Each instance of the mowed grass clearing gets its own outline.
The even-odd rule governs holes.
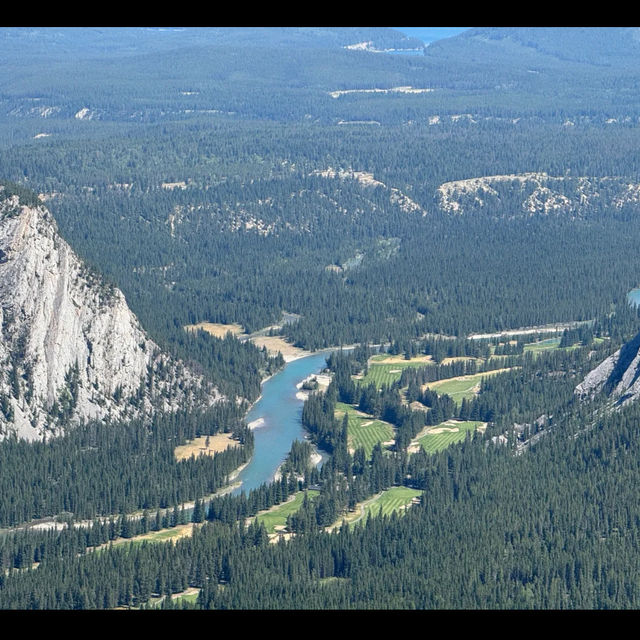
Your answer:
[[[361,385],[367,386],[372,383],[379,389],[384,385],[389,385],[399,380],[404,369],[410,367],[422,367],[435,364],[431,356],[423,355],[406,360],[403,356],[383,354],[379,354],[371,357],[369,361],[368,372],[360,378],[356,378]]]
[[[312,501],[320,492],[317,490],[309,490],[296,493],[293,498],[281,504],[276,505],[268,510],[258,514],[255,518],[257,521],[263,523],[268,533],[273,534],[277,532],[276,527],[285,527],[288,516],[298,511],[302,506],[305,495]]]
[[[463,441],[467,436],[468,433],[473,433],[480,427],[486,426],[486,422],[476,421],[466,421],[450,420],[431,427],[426,428],[423,433],[418,435],[414,442],[424,449],[428,453],[435,453],[445,449],[455,443]]]
[[[558,348],[560,343],[561,339],[560,337],[552,337],[554,338],[549,338],[535,342],[526,344],[524,346],[524,352],[530,351],[535,353],[541,351],[552,350]]]
[[[128,538],[120,537],[114,540],[99,546],[93,548],[93,552],[100,553],[111,545],[115,546],[126,545],[133,547],[141,545],[144,543],[156,543],[175,542],[183,538],[192,536],[194,529],[200,525],[192,523],[185,524],[157,531],[152,531]]]
[[[532,343],[524,344],[524,352],[530,351],[535,354],[544,351],[559,349],[566,351],[573,350],[585,345],[583,343],[578,341],[571,345],[566,347],[560,347],[561,339],[560,337],[554,337]],[[599,344],[605,341],[605,338],[595,337],[593,339],[594,344]]]
[[[369,499],[357,505],[355,510],[342,517],[328,528],[331,529],[338,527],[345,521],[351,526],[361,521],[366,521],[370,514],[373,518],[382,515],[390,515],[395,512],[402,513],[411,506],[412,502],[421,496],[423,490],[418,490],[402,486],[396,486],[384,491]]]
[[[349,448],[354,451],[360,447],[364,448],[367,458],[371,456],[374,447],[379,443],[390,442],[394,440],[395,435],[393,427],[390,423],[384,421],[378,420],[359,411],[354,406],[338,402],[336,405],[335,418],[342,419],[345,413],[348,415],[348,440]]]
[[[423,491],[401,486],[398,487],[393,487],[381,493],[377,498],[366,505],[364,517],[366,518],[370,513],[373,516],[388,516],[395,512],[400,512],[405,510],[415,498],[419,498]]]
[[[435,391],[439,394],[448,394],[459,406],[464,398],[471,399],[478,393],[482,378],[499,374],[511,370],[511,368],[503,368],[472,375],[455,377],[427,383],[423,388],[429,388]]]

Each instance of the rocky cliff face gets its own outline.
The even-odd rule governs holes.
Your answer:
[[[213,402],[219,397],[215,390],[180,363],[161,353],[156,344],[147,337],[118,289],[107,284],[83,264],[59,235],[53,217],[44,206],[21,205],[17,196],[9,196],[0,185],[0,438],[12,431],[25,438],[37,438],[47,431],[57,433],[62,425],[92,418],[128,419],[159,410],[169,411],[179,407]]]
[[[617,405],[622,405],[639,397],[640,393],[640,333],[634,339],[624,345],[612,355],[606,359],[586,376],[582,383],[577,386],[575,392],[578,396],[584,398],[591,397],[601,392],[608,394]]]

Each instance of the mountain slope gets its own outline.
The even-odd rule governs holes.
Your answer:
[[[212,402],[219,397],[214,389],[179,363],[162,354],[155,343],[148,338],[127,305],[123,294],[86,267],[58,234],[56,223],[47,209],[32,202],[25,205],[5,187],[0,187],[0,323],[2,334],[0,349],[0,429],[4,435],[12,431],[21,437],[37,438],[45,431],[56,433],[64,425],[92,418],[126,419],[160,410],[165,411]]]
[[[470,29],[457,36],[432,43],[425,52],[428,57],[453,60],[488,63],[497,62],[514,66],[525,64],[548,67],[571,63],[601,66],[634,67],[640,56],[640,30],[634,27],[482,27]]]

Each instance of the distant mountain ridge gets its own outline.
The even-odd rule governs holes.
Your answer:
[[[79,121],[142,123],[210,119],[251,119],[328,124],[401,124],[485,122],[490,118],[514,122],[565,117],[569,113],[573,121],[602,122],[612,118],[637,118],[640,113],[639,82],[640,41],[637,28],[484,27],[468,29],[457,35],[425,43],[388,27],[236,27],[108,28],[0,27],[0,80],[2,84],[0,119],[14,136],[13,123],[36,125],[75,127]],[[410,86],[430,93],[375,93],[375,91]],[[52,135],[47,129],[31,132],[31,137]],[[336,91],[346,97],[334,100]]]
[[[640,28],[636,27],[481,27],[470,29],[456,36],[432,43],[425,52],[426,57],[433,58],[485,63],[499,62],[508,66],[529,65],[556,66],[566,62],[606,67],[615,66],[632,68],[640,59]]]
[[[47,59],[117,57],[165,52],[173,49],[206,46],[238,47],[299,48],[341,48],[365,42],[370,43],[372,49],[418,49],[425,46],[422,41],[388,27],[215,27],[0,27],[0,49],[6,57],[18,56],[22,61],[26,58],[43,57]]]

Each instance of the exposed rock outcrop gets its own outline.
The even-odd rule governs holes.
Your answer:
[[[220,396],[209,384],[166,355],[149,339],[128,307],[123,294],[86,266],[59,235],[52,215],[44,206],[22,205],[16,195],[7,197],[7,191],[0,185],[0,437],[14,431],[21,437],[32,439],[47,431],[55,433],[64,425],[92,418],[128,419],[159,410],[168,411],[181,407],[212,403]]]
[[[587,216],[598,210],[615,212],[627,207],[637,207],[640,202],[640,184],[614,177],[591,177],[551,176],[545,173],[521,173],[521,174],[486,176],[444,183],[437,190],[438,203],[442,210],[452,214],[465,214],[482,211],[498,217],[545,215],[561,215],[571,217]]]
[[[640,393],[640,332],[634,339],[626,343],[617,351],[606,359],[586,376],[582,383],[576,387],[575,392],[579,397],[585,398],[592,397],[601,392],[607,393],[617,405],[622,405],[639,397]]]

